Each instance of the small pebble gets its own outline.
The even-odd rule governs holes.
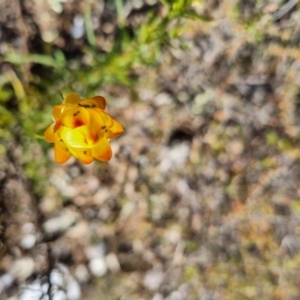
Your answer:
[[[144,279],[143,284],[145,287],[147,289],[151,291],[153,290],[157,290],[161,285],[163,281],[164,277],[164,274],[162,270],[158,268],[157,269],[153,269],[148,271],[145,276]]]
[[[51,284],[56,286],[61,287],[63,284],[63,275],[57,270],[53,270],[50,275],[50,280]]]
[[[160,163],[160,171],[165,174],[172,170],[177,169],[178,169],[184,166],[189,156],[190,151],[190,147],[188,143],[183,142],[181,143],[167,148],[162,151],[162,153],[160,157],[161,162]]]
[[[168,296],[168,300],[184,300],[183,295],[178,291],[173,291],[169,297]]]
[[[75,270],[75,276],[77,280],[81,283],[85,283],[89,280],[90,276],[88,271],[85,265],[83,264],[81,264],[77,266]]]
[[[90,260],[97,257],[104,257],[106,251],[106,247],[104,243],[99,243],[101,244],[95,245],[87,249],[87,256]]]
[[[34,246],[36,242],[36,238],[35,234],[27,234],[21,239],[20,244],[20,246],[24,249],[30,249]]]
[[[120,269],[120,264],[118,258],[115,253],[109,253],[106,257],[106,262],[108,267],[111,271],[115,273],[116,272],[120,271],[121,267]]]
[[[0,281],[4,287],[8,287],[11,286],[12,282],[13,284],[13,279],[11,275],[7,274],[3,274],[0,278]]]
[[[72,35],[74,39],[78,39],[82,37],[84,33],[85,29],[84,28],[84,20],[82,16],[78,15],[74,18],[73,22],[73,26],[71,32]]]
[[[65,292],[61,290],[58,290],[54,292],[52,298],[52,300],[69,300],[66,296]],[[43,297],[42,299],[44,299]]]
[[[50,235],[55,234],[61,232],[63,232],[75,224],[79,217],[78,213],[73,211],[69,209],[64,209],[66,210],[62,210],[60,215],[56,217],[52,218],[48,220],[43,224],[43,228],[46,234]]]
[[[157,294],[156,293],[152,299],[153,300],[163,300],[164,299],[162,294],[158,293]]]
[[[93,275],[97,277],[100,277],[106,274],[107,270],[107,266],[104,258],[102,257],[95,257],[97,258],[93,258],[89,263],[89,267]]]
[[[33,259],[28,257],[23,257],[25,258],[18,259],[13,262],[8,272],[11,276],[13,278],[21,282],[28,278],[33,272],[34,270],[35,265]]]
[[[22,289],[21,290],[22,292],[19,298],[19,300],[31,300],[41,299],[46,300],[46,298],[44,297],[42,298],[43,293],[41,288],[41,284],[40,280],[35,280],[35,281],[28,285]]]
[[[69,281],[66,288],[67,295],[67,299],[70,300],[79,300],[81,296],[81,290],[80,286],[76,280],[73,279]]]

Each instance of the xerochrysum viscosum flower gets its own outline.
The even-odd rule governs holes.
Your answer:
[[[54,143],[54,150],[55,162],[60,164],[66,162],[72,155],[82,162],[88,164],[92,162],[94,158],[103,161],[109,161],[112,155],[112,151],[108,139],[116,137],[124,132],[123,128],[117,121],[113,119],[105,112],[106,102],[105,98],[101,96],[96,96],[92,98],[82,99],[74,92],[66,96],[64,103],[54,107],[53,112],[54,123],[45,131],[44,136],[47,142]]]

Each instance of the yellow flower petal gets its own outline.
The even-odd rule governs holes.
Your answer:
[[[54,143],[55,142],[54,129],[54,124],[53,124],[49,126],[44,133],[44,137],[46,141],[50,143]]]
[[[101,134],[101,130],[105,129],[105,127],[106,127],[102,117],[99,114],[97,110],[93,109],[88,109],[89,117],[88,129],[90,133],[94,136],[97,136],[97,139]]]
[[[112,151],[108,139],[115,137],[124,132],[123,127],[108,114],[104,110],[106,106],[106,101],[104,97],[100,96],[96,96],[92,98],[82,99],[75,93],[67,95],[63,104],[55,106],[52,113],[55,122],[51,126],[47,128],[44,134],[46,141],[54,143],[55,161],[58,163],[64,163],[73,155],[83,163],[88,164],[92,162],[94,158],[103,161],[109,161],[112,155]]]
[[[69,148],[70,152],[80,161],[85,164],[89,164],[93,161],[93,157],[91,153],[91,150],[86,150],[71,148]]]
[[[84,149],[88,148],[88,145],[86,136],[88,133],[86,126],[82,126],[80,127],[74,128],[74,129],[66,127],[62,127],[60,131],[60,135],[63,141],[64,141],[68,148],[73,148]],[[95,145],[91,145],[90,148],[94,146]]]
[[[116,137],[120,135],[124,132],[124,130],[121,124],[118,122],[114,120],[113,121],[113,126],[108,129],[107,130],[106,137],[108,138],[112,138]]]
[[[59,121],[57,122],[61,121],[62,125],[63,125],[70,128],[76,128],[76,127],[88,124],[89,120],[89,115],[86,109],[82,108],[78,106],[74,106],[63,113]]]
[[[104,110],[106,106],[106,101],[104,97],[100,96],[95,96],[91,98],[96,101],[97,105],[97,107]]]
[[[105,138],[101,138],[95,148],[92,149],[92,156],[97,159],[101,161],[108,161],[111,159],[112,155],[112,151],[109,143],[107,139]]]
[[[99,107],[97,106],[97,102],[95,100],[91,99],[85,99],[83,100],[82,100],[77,104],[81,107],[87,108],[87,109]]]
[[[104,110],[97,108],[95,108],[94,111],[96,111],[98,114],[98,119],[100,115],[100,119],[101,118],[104,125],[108,128],[112,127],[113,125],[114,120],[112,119],[110,115],[105,112]]]
[[[54,129],[54,133],[56,133],[60,128],[62,124],[61,120],[59,120],[54,124],[54,128],[52,129]]]
[[[71,154],[67,148],[63,141],[57,141],[55,144],[54,148],[54,152],[55,162],[59,164],[62,164],[66,162],[71,156]]]
[[[65,98],[65,103],[76,104],[78,104],[81,100],[81,99],[78,94],[75,93],[72,93],[68,94]]]
[[[90,99],[82,99],[78,104],[79,106],[87,108],[96,108],[105,109],[106,105],[106,101],[104,97],[100,96],[96,96]]]
[[[53,110],[52,114],[53,116],[56,121],[60,119],[62,114],[66,107],[66,104],[62,104],[60,105],[56,105]]]
[[[89,149],[94,148],[97,143],[99,140],[99,136],[90,131],[88,126],[79,126],[81,127],[74,128],[74,129],[66,127],[62,127],[60,131],[60,135],[63,141],[64,141],[68,148],[85,149]]]

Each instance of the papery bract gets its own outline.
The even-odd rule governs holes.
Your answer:
[[[46,141],[54,144],[54,152],[55,162],[61,164],[66,162],[72,155],[82,162],[88,164],[92,162],[94,158],[103,161],[109,161],[112,155],[112,151],[109,143],[109,139],[119,136],[124,130],[120,123],[113,119],[110,115],[105,112],[106,102],[105,98],[101,96],[96,96],[92,98],[82,99],[74,92],[66,96],[64,103],[54,107],[52,115],[53,115],[54,123],[48,127],[44,134]]]

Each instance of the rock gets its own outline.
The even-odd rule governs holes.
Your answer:
[[[7,274],[3,274],[0,278],[0,295],[1,295],[3,291],[11,286],[13,282],[13,279],[11,275]]]
[[[52,298],[52,300],[69,300],[66,296],[65,292],[61,290],[58,290],[54,292]],[[43,297],[42,299],[44,299]]]
[[[172,101],[172,96],[170,94],[166,93],[161,93],[157,95],[154,99],[154,104],[157,106],[169,105],[172,104],[173,100]]]
[[[109,253],[106,257],[106,262],[109,269],[114,273],[115,273],[119,271],[120,271],[120,264],[118,258],[115,253]]]
[[[22,238],[20,242],[20,246],[24,249],[31,249],[35,244],[37,239],[35,234],[28,234],[26,235]]]
[[[88,190],[89,191],[87,192],[92,194],[96,192],[99,187],[100,183],[98,178],[94,176],[89,176],[85,179],[86,183],[86,186]]]
[[[61,273],[57,270],[53,270],[50,275],[50,281],[52,285],[60,287],[63,286],[63,274]]]
[[[146,0],[146,3],[149,5],[154,5],[159,1],[157,0]]]
[[[84,20],[82,16],[81,15],[77,15],[73,20],[73,25],[71,31],[71,35],[72,35],[74,39],[78,39],[82,37],[84,33]]]
[[[45,231],[46,235],[51,236],[65,231],[69,228],[76,223],[79,218],[79,214],[76,212],[70,209],[65,209],[61,211],[59,216],[50,219],[46,221],[43,225],[43,230]]]
[[[176,244],[180,241],[181,237],[180,228],[181,227],[173,226],[165,232],[164,235],[166,239],[167,240],[171,243],[175,245]]]
[[[31,300],[40,299],[48,299],[48,296],[47,298],[43,297],[43,292],[41,288],[41,281],[39,280],[35,280],[35,281],[28,285],[23,289],[19,298],[19,300],[24,300],[33,299]]]
[[[300,237],[297,236],[292,234],[287,234],[283,239],[280,246],[283,251],[288,253],[292,256],[297,255],[295,254],[299,253],[300,247]]]
[[[215,92],[212,90],[208,90],[203,93],[197,94],[193,100],[190,110],[190,112],[194,115],[200,115],[211,114],[214,110],[214,106]]]
[[[99,277],[100,277],[106,274],[107,270],[107,266],[104,257],[96,257],[92,259],[91,259],[89,263],[89,266],[90,270],[94,276]]]
[[[164,150],[161,155],[160,160],[161,160],[160,167],[160,171],[165,174],[174,169],[177,169],[183,166],[186,162],[189,156],[190,149],[190,145],[188,143],[184,142],[183,143],[177,144],[170,148],[169,147],[165,149]]]
[[[77,266],[75,270],[75,276],[77,280],[81,283],[87,283],[90,278],[90,277],[87,267],[83,264],[81,264]]]
[[[143,1],[141,0],[136,0],[134,1],[133,2],[133,7],[138,10],[139,9],[141,9],[143,5]]]
[[[81,221],[79,222],[68,230],[66,233],[66,236],[73,239],[82,239],[86,237],[89,237],[89,232],[90,234],[89,228],[89,224],[85,221]]]
[[[87,249],[87,253],[86,254],[88,259],[90,260],[97,257],[104,257],[106,252],[106,247],[104,243],[100,243],[100,244],[92,246]]]
[[[168,300],[184,300],[184,298],[182,294],[178,291],[173,291],[168,298]]]
[[[153,300],[163,300],[164,299],[162,294],[158,293],[157,294],[156,293],[152,299]]]
[[[67,295],[67,299],[70,300],[79,300],[81,297],[81,290],[80,286],[76,280],[75,279],[71,279],[67,284],[66,291]]]
[[[18,259],[13,262],[8,272],[8,273],[11,277],[19,282],[22,282],[28,278],[34,271],[35,264],[34,263],[33,259],[29,257],[23,257],[25,258]]]
[[[34,223],[29,222],[25,223],[22,227],[22,232],[25,234],[34,233],[35,231],[35,225],[33,224]]]
[[[111,195],[111,191],[107,188],[103,187],[97,191],[93,197],[93,202],[98,205],[102,205],[109,199]]]
[[[162,283],[164,278],[164,274],[162,270],[160,268],[156,268],[148,271],[145,276],[143,282],[144,287],[149,290],[151,291],[159,289]]]
[[[232,159],[236,158],[236,156],[240,155],[244,151],[244,147],[242,141],[235,139],[227,143],[226,147],[226,151],[228,152],[231,157],[232,155]]]

